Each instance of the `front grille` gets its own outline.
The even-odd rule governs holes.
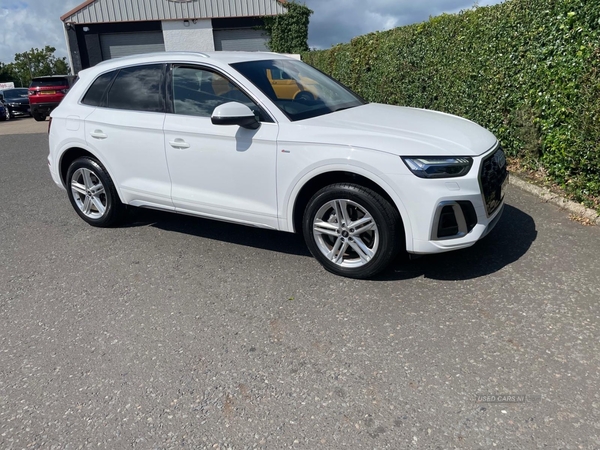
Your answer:
[[[480,173],[480,182],[482,193],[488,216],[494,213],[502,203],[504,192],[504,185],[508,175],[505,154],[500,146],[495,152],[482,161]]]

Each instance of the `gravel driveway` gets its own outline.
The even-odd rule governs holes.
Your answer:
[[[43,134],[3,134],[0,142],[0,449],[73,449],[90,447],[110,449],[297,448],[307,449],[504,448],[600,449],[600,230],[570,221],[567,214],[511,186],[505,216],[488,238],[471,249],[407,262],[400,258],[387,273],[372,282],[343,279],[327,273],[308,254],[300,238],[291,235],[151,211],[132,211],[125,227],[96,230],[84,224],[71,209],[65,193],[52,184],[46,165],[47,139]],[[22,118],[16,124],[46,125]],[[0,131],[14,125],[0,122]]]

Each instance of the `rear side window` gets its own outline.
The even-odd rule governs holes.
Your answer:
[[[49,78],[33,79],[31,83],[30,87],[55,87],[60,86],[69,87],[69,84],[67,78],[61,78],[57,77],[55,78]]]
[[[163,79],[163,65],[147,65],[143,66],[133,67],[120,70],[108,93],[107,106],[114,109],[131,110],[151,112],[164,112],[164,106],[163,96],[161,92],[161,87]]]
[[[116,70],[102,75],[96,79],[88,90],[83,99],[81,103],[91,106],[103,106],[106,92],[116,74]]]

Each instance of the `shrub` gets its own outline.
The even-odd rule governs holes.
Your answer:
[[[271,51],[281,53],[300,53],[308,50],[308,30],[310,15],[314,12],[304,5],[299,4],[294,1],[289,1],[282,4],[288,10],[285,14],[274,16],[263,16],[264,28],[269,36],[268,46]]]

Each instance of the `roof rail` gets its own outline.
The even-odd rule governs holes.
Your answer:
[[[182,51],[173,51],[171,52],[159,52],[145,53],[125,56],[106,60],[100,62],[96,64],[96,66],[106,64],[112,62],[116,60],[120,60],[124,61],[130,59],[134,59],[138,57],[144,56],[148,57],[148,56],[171,55],[190,55],[197,56],[205,58],[210,58],[210,55],[202,52]]]

